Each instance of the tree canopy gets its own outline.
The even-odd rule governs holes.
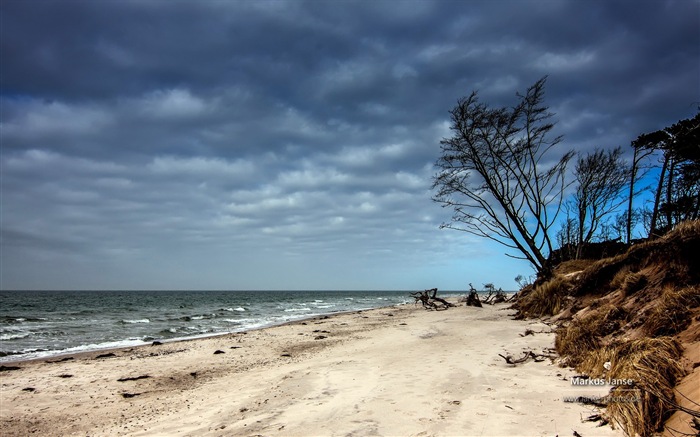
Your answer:
[[[436,163],[437,172],[433,179],[434,201],[452,210],[451,220],[440,227],[454,229],[498,242],[509,249],[507,255],[529,261],[539,275],[548,275],[555,244],[568,248],[568,258],[579,257],[583,246],[595,239],[606,240],[614,230],[618,233],[618,239],[630,244],[633,223],[641,216],[645,216],[650,237],[665,233],[682,221],[700,219],[700,113],[661,130],[640,135],[632,144],[635,153],[630,161],[624,158],[622,148],[598,149],[578,156],[573,172],[567,173],[567,166],[574,155],[573,151],[560,150],[561,136],[552,136],[553,115],[544,103],[545,76],[528,88],[524,94],[516,93],[517,101],[513,107],[493,107],[480,101],[476,91],[459,100],[450,112],[451,136],[441,140],[441,154]],[[651,173],[649,168],[659,170],[652,210],[645,215],[632,207],[632,200],[645,189],[636,188],[639,179]],[[658,167],[641,164],[661,155]],[[567,205],[567,215],[562,222],[558,222],[563,205]],[[575,188],[569,192],[568,186],[575,183]],[[556,242],[551,235],[558,230]]]
[[[546,77],[529,87],[524,94],[516,94],[518,101],[515,106],[493,108],[479,101],[476,91],[458,101],[457,105],[450,111],[452,136],[441,141],[442,153],[436,164],[438,171],[434,178],[433,188],[438,190],[432,199],[453,211],[451,222],[441,225],[493,240],[516,251],[509,256],[527,260],[540,272],[547,269],[547,257],[554,247],[550,235],[559,215],[566,185],[565,176],[566,166],[573,156],[573,152],[565,152],[556,159],[555,149],[562,137],[549,137],[554,125],[551,114],[543,103]]]

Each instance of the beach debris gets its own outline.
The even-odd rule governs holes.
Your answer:
[[[74,357],[66,357],[56,360],[48,360],[47,363],[58,363],[74,360]]]
[[[158,346],[164,344],[160,341],[153,341],[151,345],[152,346]]]
[[[484,284],[484,290],[488,292],[488,296],[484,299],[483,303],[492,305],[495,304],[505,302],[507,301],[507,295],[500,287],[497,291],[493,283]],[[470,284],[472,291],[476,291]]]
[[[607,418],[600,414],[593,414],[582,420],[582,422],[599,422],[596,427],[601,427],[606,425],[610,422]]]
[[[464,303],[468,306],[480,307],[481,309],[482,305],[477,290],[473,287],[472,283],[469,283],[470,289],[469,293],[466,297],[459,300],[460,303]]]
[[[19,370],[22,369],[18,366],[10,366],[0,365],[0,371],[10,371]]]
[[[75,375],[69,374],[62,374],[58,375],[58,377],[63,378],[70,378],[74,376]]]
[[[548,358],[552,359],[556,358],[556,355],[546,354],[537,354],[532,351],[526,351],[522,357],[515,359],[509,354],[505,356],[501,354],[497,354],[505,360],[507,364],[514,365],[520,364],[524,363],[530,359],[532,359],[536,362],[541,362]]]
[[[317,336],[313,339],[317,340],[321,340],[327,338],[326,336],[320,335],[318,336]]]
[[[582,437],[582,435],[577,432],[578,431],[573,430],[573,436],[576,437]]]
[[[96,356],[95,359],[100,359],[107,358],[116,357],[116,354],[112,353],[104,353],[106,354],[101,354]]]
[[[152,377],[149,375],[139,375],[141,376],[134,377],[130,377],[120,378],[116,380],[119,382],[132,381],[149,378]]]
[[[530,329],[526,329],[525,333],[519,334],[522,338],[523,337],[530,335],[533,335],[533,337],[535,333],[534,331]]]
[[[191,375],[194,379],[195,378],[197,377],[197,373],[195,370],[194,372],[190,372],[190,377]]]
[[[415,292],[408,294],[415,299],[415,304],[421,303],[425,309],[432,310],[444,310],[454,306],[454,305],[441,298],[436,297],[438,291],[437,287],[432,289],[428,289],[421,292]]]
[[[279,356],[283,357],[291,357],[291,354],[287,353],[284,353]]]
[[[123,398],[133,398],[133,397],[141,395],[141,393],[130,393],[126,392],[121,394]]]
[[[482,306],[478,293],[475,291],[471,291],[468,296],[466,300],[466,306],[472,306],[481,308]]]
[[[37,390],[33,387],[25,387],[27,388],[23,388],[22,391],[33,392]]]
[[[213,353],[216,354],[223,354],[226,353],[222,350],[217,350]]]
[[[530,352],[526,352],[521,358],[517,359],[512,359],[514,358],[510,355],[505,356],[501,354],[497,354],[501,357],[509,364],[514,365],[526,362],[530,357]]]

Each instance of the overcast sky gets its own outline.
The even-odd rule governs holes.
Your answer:
[[[694,115],[700,96],[700,2],[696,0],[486,1],[220,1],[2,0],[1,47],[1,285],[2,289],[461,289],[491,281],[505,289],[515,289],[514,276],[534,273],[526,262],[506,258],[504,248],[462,233],[438,228],[451,214],[431,201],[431,183],[440,139],[449,135],[449,113],[457,99],[479,89],[481,100],[494,105],[514,104],[516,94],[547,74],[546,102],[557,115],[557,133],[564,134],[562,149],[625,146],[638,135]]]

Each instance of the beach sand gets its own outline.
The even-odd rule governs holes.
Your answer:
[[[573,387],[566,378],[574,373],[548,360],[509,366],[498,354],[520,357],[524,351],[543,352],[554,346],[550,327],[538,321],[514,321],[506,304],[476,308],[460,306],[444,311],[426,311],[413,304],[331,316],[238,334],[110,351],[114,356],[98,358],[104,351],[32,362],[4,363],[4,367],[19,366],[18,370],[3,369],[0,408],[2,436],[43,435],[342,436],[384,435],[389,436],[572,436],[574,431],[583,436],[621,436],[622,432],[580,421],[595,412],[593,407],[564,402],[563,397],[606,393],[606,389]],[[522,336],[528,328],[536,334]]]

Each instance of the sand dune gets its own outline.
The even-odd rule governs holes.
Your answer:
[[[572,435],[574,430],[584,436],[623,435],[608,426],[597,428],[595,423],[580,422],[594,412],[591,407],[564,402],[564,397],[605,393],[606,389],[574,387],[565,379],[574,373],[547,360],[510,366],[498,354],[518,356],[527,351],[545,352],[554,345],[549,326],[536,321],[511,321],[505,306],[478,308],[459,307],[433,313],[411,305],[332,316],[240,334],[114,351],[114,356],[96,358],[106,352],[83,354],[72,359],[14,363],[20,370],[3,370],[0,412],[3,435],[188,435],[234,436],[245,435],[286,436],[496,436]],[[527,329],[535,331],[536,335],[521,336]]]

